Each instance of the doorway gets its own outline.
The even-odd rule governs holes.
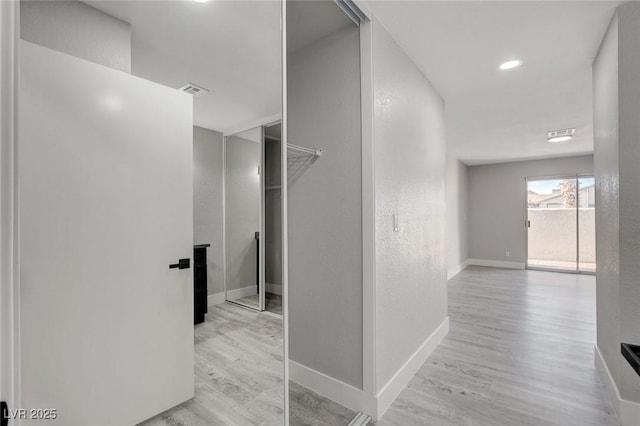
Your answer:
[[[527,269],[535,269],[565,272],[594,274],[596,270],[595,255],[595,181],[593,175],[574,175],[545,178],[527,178],[526,184],[527,216],[526,220],[527,234]]]

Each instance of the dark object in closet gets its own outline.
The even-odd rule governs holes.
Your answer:
[[[207,262],[206,258],[207,248],[211,244],[200,244],[194,246],[194,324],[202,323],[205,319],[205,314],[207,311]]]
[[[626,343],[621,343],[621,352],[624,357],[629,363],[639,376],[640,374],[640,346],[630,344]]]
[[[256,249],[257,254],[256,261],[256,278],[257,294],[261,293],[260,292],[260,284],[259,286],[260,280],[260,255],[259,250],[260,252],[259,239],[259,232],[255,232],[255,238],[257,246],[257,251]]]

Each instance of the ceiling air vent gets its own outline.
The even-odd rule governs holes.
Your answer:
[[[188,83],[185,85],[178,89],[195,97],[197,97],[202,96],[210,92],[208,89],[204,88],[193,83]]]

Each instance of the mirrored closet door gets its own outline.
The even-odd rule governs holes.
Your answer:
[[[260,311],[264,310],[264,242],[262,229],[263,179],[262,167],[263,147],[263,130],[261,126],[225,137],[224,153],[225,207],[225,294],[226,300]]]
[[[224,159],[225,193],[225,231],[226,283],[225,290],[226,300],[259,311],[266,311],[282,316],[282,245],[281,148],[281,125],[279,121],[230,135],[225,137]]]
[[[16,28],[15,58],[20,88],[15,106],[21,132],[18,138],[20,199],[18,251],[21,293],[17,306],[20,341],[16,343],[16,393],[24,407],[54,409],[56,415],[46,422],[52,426],[281,425],[286,423],[284,347],[287,340],[281,311],[284,229],[279,176],[281,148],[279,121],[282,117],[282,2],[274,1],[201,0],[135,1],[27,1],[2,2],[3,37],[6,22]],[[18,12],[13,23],[5,4]]]

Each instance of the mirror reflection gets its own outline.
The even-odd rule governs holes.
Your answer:
[[[281,1],[176,0],[172,1],[20,1],[20,99],[22,210],[22,252],[25,292],[21,308],[22,402],[29,408],[52,407],[59,411],[52,425],[282,425],[284,421],[284,382],[282,302],[282,233],[280,166],[282,104]]]
[[[358,25],[334,1],[288,1],[287,5],[287,145],[288,235],[289,391],[291,424],[317,424],[348,425],[357,414],[348,395],[358,394],[363,387],[362,170],[360,67],[360,34]]]

